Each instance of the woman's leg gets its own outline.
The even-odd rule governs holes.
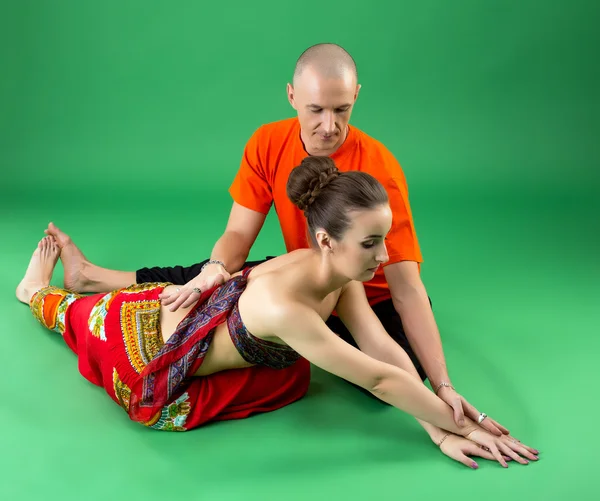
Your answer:
[[[55,266],[60,254],[60,249],[53,237],[45,237],[39,243],[32,256],[24,277],[16,289],[16,295],[19,301],[29,305],[33,315],[43,326],[62,335],[65,331],[65,319],[67,310],[71,304],[82,296],[50,285]]]
[[[16,295],[18,300],[26,304],[30,304],[31,299],[38,291],[49,286],[55,266],[58,260],[60,253],[60,249],[55,240],[50,237],[45,237],[39,243],[32,256],[25,274],[18,286],[16,290]]]

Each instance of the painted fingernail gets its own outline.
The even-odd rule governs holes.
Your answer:
[[[478,464],[475,462],[472,463],[472,468],[475,469],[479,468],[478,467]]]
[[[539,455],[539,451],[537,450],[533,450],[533,453],[537,455],[538,453]]]
[[[538,460],[539,458],[536,456],[534,456],[534,460]]]

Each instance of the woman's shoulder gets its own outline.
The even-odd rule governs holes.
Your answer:
[[[249,277],[255,278],[259,276],[271,273],[275,271],[280,270],[289,265],[296,264],[303,259],[305,259],[311,251],[308,249],[298,249],[288,253],[272,258],[253,267],[250,272]]]
[[[239,310],[247,329],[257,337],[270,338],[291,322],[297,322],[298,318],[309,316],[315,313],[309,306],[301,301],[293,286],[288,283],[283,283],[278,272],[260,274],[250,280],[246,289],[239,300]]]
[[[261,313],[268,313],[280,308],[292,305],[295,301],[295,289],[290,283],[289,278],[280,270],[259,270],[261,273],[250,274],[248,278],[248,284],[245,296],[252,301],[253,305],[260,306]]]

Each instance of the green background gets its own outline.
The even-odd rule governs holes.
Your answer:
[[[597,1],[482,1],[358,2],[226,2],[98,2],[24,0],[0,4],[0,200],[2,345],[0,499],[142,499],[150,496],[173,499],[536,499],[596,499],[597,491],[599,310],[600,71],[598,62],[600,7]],[[362,89],[351,123],[385,143],[404,167],[424,259],[423,278],[432,298],[452,379],[461,393],[542,453],[540,462],[507,469],[483,460],[474,472],[440,454],[411,417],[366,397],[344,382],[315,369],[309,394],[302,401],[276,412],[178,434],[158,433],[133,423],[103,393],[78,375],[75,358],[58,337],[44,331],[13,294],[44,227],[51,220],[70,234],[91,260],[107,267],[132,270],[147,265],[191,264],[205,257],[224,227],[231,202],[227,189],[237,169],[246,140],[259,125],[293,115],[284,93],[297,57],[307,46],[324,41],[340,42],[356,58]],[[250,256],[258,258],[284,250],[276,219],[271,214]],[[60,264],[53,283],[61,285]]]

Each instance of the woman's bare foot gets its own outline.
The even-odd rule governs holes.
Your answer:
[[[87,288],[91,285],[90,280],[85,276],[85,271],[91,264],[81,251],[67,234],[63,232],[50,221],[47,229],[43,231],[55,239],[60,249],[60,258],[63,264],[64,272],[64,288],[76,292],[88,292]]]
[[[16,295],[19,301],[28,304],[32,296],[41,289],[49,285],[56,264],[60,253],[60,249],[55,240],[51,237],[44,237],[39,243],[32,256],[24,277],[16,289]]]

